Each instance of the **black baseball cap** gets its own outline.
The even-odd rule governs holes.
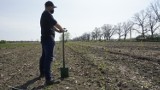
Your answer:
[[[45,7],[52,6],[55,8],[56,8],[58,7],[54,5],[51,1],[48,1],[45,3]]]

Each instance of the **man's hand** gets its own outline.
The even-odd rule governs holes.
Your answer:
[[[61,34],[63,32],[67,32],[66,28],[62,28],[64,29],[60,30]]]

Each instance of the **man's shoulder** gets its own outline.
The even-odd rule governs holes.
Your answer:
[[[42,21],[43,20],[50,19],[50,17],[51,17],[49,12],[45,11],[44,10],[41,16]]]
[[[42,15],[46,16],[50,16],[50,13],[47,11],[43,11]]]

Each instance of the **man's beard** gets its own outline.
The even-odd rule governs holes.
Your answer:
[[[53,14],[54,12],[54,10],[50,10],[50,13]]]

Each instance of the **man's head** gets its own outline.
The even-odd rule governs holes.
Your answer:
[[[51,1],[47,1],[45,4],[45,9],[47,9],[52,15],[54,12],[54,8],[58,8],[55,6],[54,5]]]

